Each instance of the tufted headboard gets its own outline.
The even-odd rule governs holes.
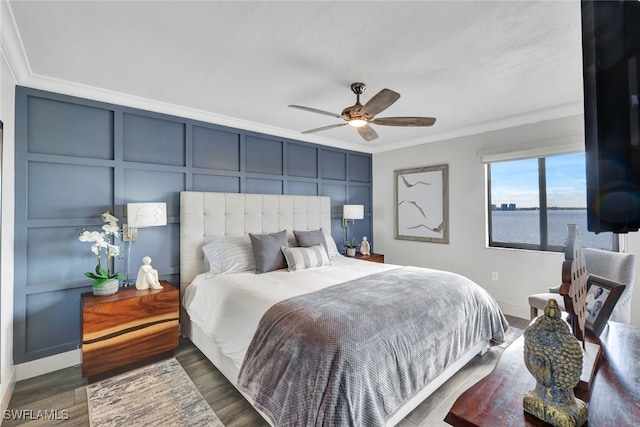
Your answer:
[[[204,272],[204,256],[201,248],[213,239],[229,236],[238,236],[250,233],[271,233],[285,229],[290,233],[294,230],[315,230],[322,228],[330,234],[331,228],[331,215],[330,198],[325,196],[304,196],[198,192],[186,191],[181,193],[180,215],[180,286],[183,290],[200,273]]]

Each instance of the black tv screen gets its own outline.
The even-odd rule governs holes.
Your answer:
[[[581,1],[582,18],[585,143],[586,158],[588,230],[596,233],[610,231],[618,233],[637,231],[640,227],[640,113],[638,91],[640,76],[639,52],[640,48],[640,1]]]

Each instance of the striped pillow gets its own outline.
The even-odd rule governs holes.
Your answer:
[[[209,243],[202,248],[209,264],[209,271],[206,277],[209,278],[219,275],[239,272],[251,270],[255,270],[256,263],[251,242],[248,236],[243,236],[239,237],[229,237],[215,240]]]
[[[282,246],[281,250],[284,256],[288,266],[288,272],[297,271],[305,269],[331,265],[328,255],[323,246],[319,244],[314,246],[306,247],[290,247]]]

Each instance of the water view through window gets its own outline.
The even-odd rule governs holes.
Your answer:
[[[577,224],[580,238],[584,247],[588,247],[611,250],[613,246],[612,233],[595,234],[587,231],[585,158],[584,153],[567,154],[540,159],[528,159],[491,163],[490,168],[490,211],[491,231],[490,242],[491,246],[501,246],[530,249],[553,250],[562,250],[567,234],[567,224]],[[543,227],[541,237],[541,223]]]

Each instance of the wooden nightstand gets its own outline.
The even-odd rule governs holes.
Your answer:
[[[363,256],[361,253],[357,252],[355,256],[352,258],[369,261],[371,262],[384,263],[384,256],[383,254],[371,253],[371,254],[367,256]]]
[[[172,352],[179,344],[179,289],[166,281],[160,281],[164,289],[152,290],[138,290],[134,287],[120,288],[116,294],[107,296],[95,296],[91,293],[82,293],[82,353],[83,357],[82,370],[83,377],[89,377],[101,374],[163,354]]]

